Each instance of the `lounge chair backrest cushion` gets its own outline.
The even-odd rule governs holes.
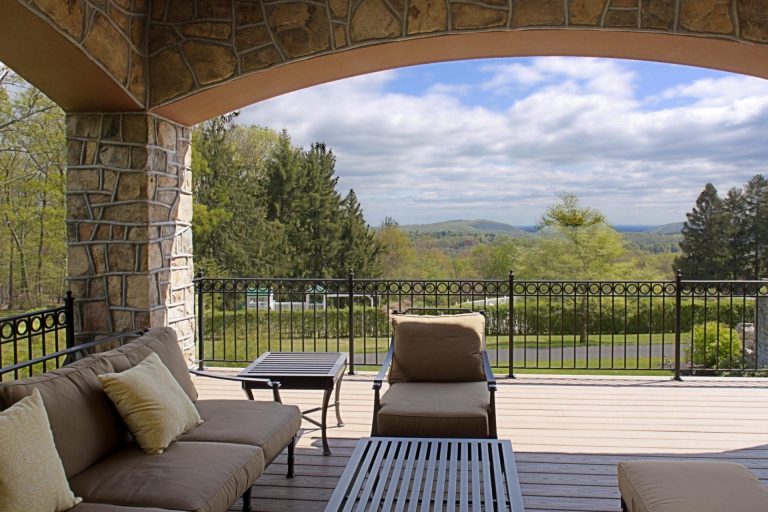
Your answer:
[[[433,316],[419,315],[393,315],[392,319],[394,355],[389,377],[389,383],[406,382],[461,382],[485,380],[482,355],[485,325],[485,317],[479,313],[467,313],[465,314]]]

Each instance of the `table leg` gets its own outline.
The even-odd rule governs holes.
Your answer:
[[[331,455],[331,451],[329,447],[326,434],[327,418],[327,411],[329,404],[330,398],[333,388],[329,388],[324,391],[323,404],[321,414],[321,429],[323,449],[323,454],[327,456],[327,455]]]
[[[341,427],[345,426],[340,415],[340,389],[344,374],[343,373],[339,378],[336,383],[335,390],[335,409],[337,421],[337,426]]]
[[[254,397],[253,392],[251,388],[244,384],[243,387],[243,389],[249,400],[253,401],[254,399]]]

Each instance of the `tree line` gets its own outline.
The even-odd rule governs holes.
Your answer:
[[[0,248],[0,303],[10,309],[21,309],[59,302],[65,291],[66,247],[66,199],[65,188],[66,148],[64,132],[64,113],[53,102],[6,67],[0,64]]]
[[[674,267],[680,269],[685,277],[691,279],[760,279],[768,276],[768,182],[763,175],[756,175],[742,188],[731,188],[723,198],[712,183],[707,183],[697,199],[695,207],[689,212],[682,231],[683,239],[680,244],[683,253],[674,261]]]
[[[335,175],[335,155],[324,143],[316,142],[306,149],[294,145],[286,131],[279,133],[263,127],[238,125],[233,122],[237,114],[230,114],[203,123],[194,130],[192,167],[194,207],[193,227],[195,266],[209,276],[339,277],[351,271],[362,278],[377,275],[378,239],[365,221],[362,208],[352,189],[343,196],[338,191],[338,179]]]

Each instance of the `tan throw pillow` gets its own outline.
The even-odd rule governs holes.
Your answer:
[[[83,500],[74,496],[67,481],[62,463],[55,446],[48,418],[40,392],[36,388],[30,396],[22,399],[0,414],[0,511],[15,511],[58,512],[68,510]]]
[[[429,382],[460,382],[485,380],[482,357],[485,323],[485,317],[480,313],[432,316],[422,315],[393,315],[392,322],[394,337],[394,356],[389,376],[389,383],[426,381]]]
[[[98,376],[105,391],[115,405],[119,413],[140,446],[146,453],[155,454],[162,453],[174,439],[203,421],[193,403],[156,353],[152,353],[136,366],[120,373],[106,373]]]

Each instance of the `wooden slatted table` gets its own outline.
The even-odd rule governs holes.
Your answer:
[[[360,439],[326,508],[325,512],[350,511],[393,511],[397,512],[456,511],[474,511],[524,512],[518,477],[510,440],[486,439],[451,439],[375,437]]]
[[[335,398],[334,403],[338,426],[344,426],[340,414],[340,403],[339,399],[341,383],[347,366],[347,353],[288,352],[266,352],[240,373],[238,377],[266,378],[280,382],[280,390],[325,390],[321,407],[309,409],[301,412],[304,419],[321,428],[322,442],[324,455],[331,455],[326,435],[327,417],[331,393],[335,390]],[[252,390],[264,388],[264,384],[244,380],[241,384],[249,399],[254,400]],[[307,415],[321,410],[321,422],[317,421]]]

